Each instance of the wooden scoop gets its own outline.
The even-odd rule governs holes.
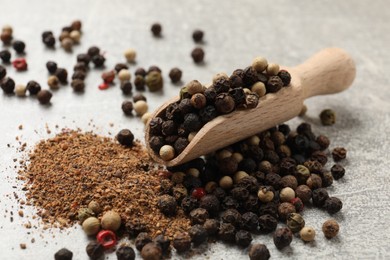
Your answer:
[[[302,108],[304,99],[314,96],[337,93],[343,91],[351,85],[355,77],[356,71],[355,64],[351,57],[344,51],[338,48],[328,48],[319,52],[307,60],[302,64],[292,68],[285,68],[291,75],[292,79],[289,87],[284,87],[276,93],[270,93],[260,98],[258,106],[254,109],[238,110],[226,115],[220,116],[205,124],[185,149],[176,157],[168,162],[163,160],[149,147],[149,125],[147,125],[145,134],[147,148],[152,159],[159,163],[169,166],[178,165],[232,144],[293,118],[299,114]],[[159,116],[166,108],[170,104],[179,100],[179,96],[163,104],[153,115],[153,117]]]

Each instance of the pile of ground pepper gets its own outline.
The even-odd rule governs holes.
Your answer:
[[[98,202],[104,212],[114,210],[120,214],[122,221],[122,228],[126,233],[126,227],[136,223],[143,226],[148,233],[153,236],[163,233],[171,238],[175,232],[188,230],[190,222],[181,209],[175,217],[168,217],[162,214],[156,205],[160,191],[160,183],[159,170],[150,162],[146,151],[142,145],[137,142],[130,148],[122,146],[111,138],[101,137],[92,133],[83,133],[79,131],[67,130],[50,139],[40,141],[30,153],[29,158],[20,172],[20,178],[25,181],[26,199],[33,205],[38,208],[38,214],[45,223],[60,227],[66,227],[70,226],[78,221],[77,215],[80,208],[85,208],[91,200]]]

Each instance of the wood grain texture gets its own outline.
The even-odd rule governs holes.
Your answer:
[[[162,160],[149,146],[149,126],[147,126],[145,135],[146,143],[150,156],[157,162],[170,166],[181,164],[229,145],[293,118],[299,114],[303,105],[303,101],[307,98],[318,95],[333,94],[343,91],[351,85],[355,77],[356,71],[355,65],[353,59],[344,51],[338,48],[327,48],[314,55],[302,64],[296,67],[290,69],[285,67],[291,74],[292,80],[289,86],[284,88],[276,93],[270,93],[261,98],[257,107],[253,109],[243,110],[238,110],[226,115],[220,116],[209,122],[203,126],[183,152],[173,159],[169,161]],[[166,108],[170,104],[179,100],[179,96],[163,104],[153,115],[153,117],[159,116]]]

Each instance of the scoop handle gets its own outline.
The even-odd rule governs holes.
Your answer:
[[[326,48],[317,53],[303,63],[293,68],[294,74],[300,77],[304,98],[308,98],[313,96],[337,93],[347,89],[352,83],[356,74],[356,66],[351,56],[343,50],[339,48]]]

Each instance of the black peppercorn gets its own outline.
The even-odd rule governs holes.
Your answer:
[[[193,40],[197,43],[202,42],[204,34],[205,33],[201,30],[195,30],[192,35]]]
[[[177,154],[179,154],[188,146],[189,142],[187,138],[180,137],[175,141],[174,146],[176,153]]]
[[[147,260],[158,260],[162,258],[162,250],[159,244],[155,242],[149,242],[151,243],[147,243],[142,249],[141,254],[142,259]]]
[[[130,101],[124,101],[121,106],[123,112],[127,115],[132,115],[133,107],[133,103]]]
[[[235,238],[236,244],[242,247],[248,247],[252,241],[252,237],[251,233],[245,230],[240,230],[235,234]]]
[[[37,98],[41,105],[42,104],[49,104],[52,97],[52,93],[48,90],[40,90],[37,95]]]
[[[151,136],[149,140],[149,144],[151,148],[154,152],[158,153],[160,149],[164,144],[164,138],[160,136]]]
[[[332,175],[335,180],[339,180],[341,178],[345,175],[345,170],[343,166],[339,164],[336,164],[331,167],[331,171]]]
[[[230,192],[233,197],[234,198],[238,201],[242,201],[240,202],[246,201],[249,197],[249,191],[243,187],[234,187]]]
[[[290,127],[286,124],[282,124],[278,126],[278,131],[282,132],[286,137],[290,132],[291,131]]]
[[[322,185],[324,187],[328,187],[332,185],[333,183],[334,178],[333,177],[332,173],[328,171],[324,171],[326,172],[321,173]]]
[[[87,245],[86,250],[87,254],[90,258],[92,260],[97,260],[103,257],[104,255],[104,248],[100,243],[93,241],[92,241]]]
[[[208,103],[210,104],[214,104],[214,101],[217,95],[218,95],[216,91],[213,87],[208,87],[204,92],[205,97],[206,97]]]
[[[193,60],[195,63],[199,63],[203,62],[205,54],[202,48],[198,47],[192,50],[194,51],[191,52],[191,56]]]
[[[189,132],[194,132],[198,131],[202,127],[202,123],[198,115],[194,113],[190,113],[186,115],[185,114],[184,121],[184,125],[185,129]]]
[[[178,68],[172,68],[169,73],[169,76],[172,82],[172,83],[176,83],[180,81],[182,76],[182,71]]]
[[[280,70],[278,74],[278,75],[282,81],[284,86],[288,86],[289,85],[291,80],[291,76],[289,72],[285,70]]]
[[[312,190],[306,185],[299,185],[295,190],[296,196],[302,200],[302,202],[307,203],[309,202],[312,196]]]
[[[272,232],[276,229],[278,222],[276,218],[268,214],[264,214],[266,215],[261,215],[258,219],[259,228],[260,232],[264,233],[268,233]]]
[[[343,205],[341,200],[338,198],[334,197],[330,197],[326,199],[323,207],[326,209],[329,214],[334,214],[340,211],[341,210]]]
[[[101,67],[103,66],[105,61],[105,57],[99,54],[99,55],[92,56],[92,62],[94,63],[95,67]]]
[[[290,229],[288,228],[280,228],[276,230],[273,236],[273,240],[275,245],[279,250],[284,248],[285,247],[289,246],[292,241],[293,235]]]
[[[322,180],[320,176],[316,174],[311,174],[309,178],[307,179],[306,184],[310,189],[314,190],[322,187]]]
[[[4,77],[1,83],[1,87],[5,94],[10,94],[14,93],[15,83],[13,79],[9,77],[6,77],[5,79]]]
[[[57,68],[54,74],[58,78],[61,83],[66,84],[67,82],[67,78],[68,74],[66,69],[62,68]]]
[[[181,202],[181,207],[186,214],[188,214],[193,210],[197,208],[198,208],[199,204],[197,199],[192,196],[188,196],[184,198],[183,199]]]
[[[250,247],[249,252],[249,256],[250,260],[268,260],[270,257],[270,253],[268,249],[265,245],[261,244],[254,244]]]
[[[221,223],[220,226],[218,233],[218,238],[225,242],[231,242],[229,243],[235,242],[236,229],[235,229],[234,225],[233,225],[229,223]]]
[[[0,81],[5,77],[7,73],[6,68],[0,65]]]
[[[154,23],[153,25],[152,23],[151,30],[152,34],[156,37],[160,37],[161,35],[162,27],[160,23]]]
[[[134,137],[133,133],[128,129],[122,129],[117,135],[116,137],[119,143],[124,146],[131,147],[133,145]]]
[[[259,100],[259,98],[258,94],[252,92],[252,93],[247,94],[246,97],[245,104],[248,109],[256,108],[258,104]]]
[[[116,251],[117,260],[134,260],[135,258],[135,253],[132,247],[128,246],[120,246]]]
[[[211,105],[208,105],[199,111],[199,114],[203,123],[206,123],[212,120],[218,116],[218,113],[215,107]]]
[[[176,122],[180,122],[183,120],[181,111],[180,110],[179,105],[176,103],[171,103],[166,109],[165,114],[166,118],[170,120],[174,120]],[[185,116],[189,116],[187,124],[195,126],[197,124],[196,122],[200,122],[198,123],[201,124],[197,115],[195,114],[189,114]],[[190,133],[190,130],[186,128]],[[195,115],[196,117],[192,116]],[[194,124],[192,123],[196,123],[196,124]]]
[[[56,252],[54,256],[55,260],[72,260],[73,254],[71,251],[65,248],[64,248],[60,249],[60,250]]]
[[[157,205],[160,210],[164,215],[168,216],[172,216],[176,215],[177,209],[177,203],[174,197],[169,195],[163,195],[159,197]]]
[[[29,81],[26,86],[27,91],[29,91],[30,95],[36,95],[41,89],[41,88],[40,84],[35,81]]]
[[[326,136],[320,135],[316,138],[316,141],[319,145],[322,151],[323,150],[324,150],[328,148],[330,143],[329,139]]]
[[[280,220],[282,221],[286,221],[289,215],[289,214],[293,213],[297,213],[296,212],[295,206],[292,203],[288,202],[284,202],[280,204],[278,208],[278,215]]]
[[[191,238],[191,240],[194,244],[196,246],[201,244],[202,243],[207,241],[208,234],[207,233],[207,232],[203,226],[199,224],[198,224],[191,227],[188,232]]]
[[[160,190],[162,193],[163,194],[170,194],[172,193],[173,183],[171,180],[167,179],[163,178],[165,179],[161,179],[160,184]],[[183,202],[182,203],[183,205]]]
[[[327,156],[324,152],[320,151],[314,151],[311,155],[311,160],[314,160],[319,162],[324,166],[327,162],[328,161]]]
[[[147,232],[148,230],[145,224],[143,223],[138,219],[134,219],[132,220],[127,222],[125,225],[126,230],[130,237],[132,238],[136,236],[140,233],[143,232]]]
[[[42,40],[42,41],[46,46],[50,48],[54,47],[55,43],[56,43],[56,39],[55,39],[54,35],[49,35],[45,37]]]
[[[141,251],[145,245],[151,242],[152,242],[152,240],[150,236],[146,232],[142,232],[138,234],[135,240],[135,246],[138,251]]]
[[[83,92],[85,88],[85,84],[83,80],[79,79],[73,79],[71,83],[71,86],[75,92]]]
[[[241,88],[234,88],[229,91],[229,95],[230,95],[233,97],[236,107],[241,107],[245,104],[247,103],[247,98],[243,89]],[[255,105],[251,103],[253,102],[248,102],[250,103],[249,106],[257,106],[257,104]]]
[[[265,180],[265,184],[274,187],[275,189],[279,189],[281,186],[281,176],[277,174],[273,173],[270,173],[266,175]]]
[[[278,214],[278,206],[279,204],[275,202],[267,202],[269,203],[261,204],[258,210],[258,214],[261,216],[261,215],[265,215],[268,214],[276,218],[277,218]]]
[[[182,253],[187,251],[190,249],[191,245],[191,238],[188,233],[184,232],[179,233],[175,234],[172,243],[173,247],[175,248],[178,253]]]
[[[252,193],[254,193],[258,192],[259,186],[259,184],[257,180],[254,176],[248,176],[243,178],[242,178],[237,185],[238,187],[242,187],[246,189]]]
[[[256,70],[253,67],[249,66],[244,69],[242,73],[242,77],[243,83],[245,87],[249,87],[251,86],[258,81],[258,78]]]
[[[220,224],[218,220],[212,219],[208,219],[204,222],[203,226],[206,231],[208,234],[210,236],[214,235],[218,233]]]
[[[214,82],[212,87],[213,87],[218,94],[223,93],[227,93],[229,90],[231,86],[231,83],[229,79],[228,78],[220,77]]]
[[[126,64],[122,63],[117,63],[114,68],[114,70],[117,72],[115,73],[119,73],[122,69],[124,69],[128,70],[129,68]]]
[[[323,165],[319,162],[317,161],[307,160],[304,164],[304,165],[311,173],[315,173],[318,174],[322,172]]]
[[[207,194],[200,199],[200,208],[202,208],[206,209],[211,216],[215,216],[219,213],[220,207],[220,203],[218,199],[215,195]]]
[[[312,201],[314,206],[319,207],[319,208],[324,206],[325,202],[329,197],[327,190],[324,188],[320,188],[313,190],[312,195]]]
[[[0,52],[0,59],[1,59],[3,63],[9,63],[11,58],[11,53],[7,50],[3,50],[1,51]]]
[[[231,84],[231,88],[242,88],[243,84],[242,78],[239,76],[235,74],[232,74],[229,78]]]
[[[203,208],[197,208],[193,210],[192,210],[189,215],[190,219],[192,224],[204,224],[206,220],[207,219],[209,218],[209,214],[207,210]]]
[[[271,76],[268,80],[266,86],[267,93],[274,93],[279,91],[283,86],[283,82],[280,77],[276,76]]]
[[[161,126],[162,132],[163,135],[168,136],[177,134],[177,127],[173,120],[166,120],[168,121],[164,121]]]
[[[215,99],[215,106],[217,111],[222,114],[227,114],[233,111],[235,107],[235,103],[234,99],[228,94],[226,93],[222,93],[218,95],[217,96]]]
[[[257,231],[258,227],[258,217],[255,213],[251,212],[247,212],[243,214],[242,213],[241,220],[239,223],[240,228],[248,231],[253,232]]]
[[[14,41],[12,45],[13,49],[18,53],[20,54],[24,52],[25,48],[25,43],[22,41],[16,40],[18,41]]]
[[[147,73],[146,72],[144,68],[137,68],[134,74],[137,76],[140,76],[145,77]]]
[[[332,152],[332,156],[334,160],[334,161],[338,161],[342,160],[346,158],[347,150],[345,148],[341,147],[338,147],[334,148]]]
[[[169,249],[171,241],[166,237],[163,235],[161,234],[159,235],[154,238],[154,242],[156,242],[161,247],[162,251],[162,253],[167,253]]]
[[[238,201],[231,196],[228,196],[224,197],[224,198],[222,202],[222,208],[226,210],[227,209],[237,209],[239,208],[239,204]]]
[[[221,221],[222,219],[223,223],[229,223],[233,225],[238,227],[240,222],[241,222],[241,214],[235,209],[228,209],[224,211],[221,216]]]
[[[88,66],[90,61],[91,61],[91,56],[87,54],[83,54],[85,53],[82,54],[78,54],[77,57],[77,62],[84,62],[86,66]]]
[[[80,70],[76,70],[72,75],[72,80],[78,79],[79,80],[85,80],[86,76],[86,73]]]
[[[251,158],[245,158],[239,163],[238,167],[239,169],[248,173],[251,173],[255,171],[257,167],[255,160]]]
[[[89,48],[87,52],[87,54],[91,57],[95,56],[100,54],[100,49],[98,47],[94,46],[93,46]]]

